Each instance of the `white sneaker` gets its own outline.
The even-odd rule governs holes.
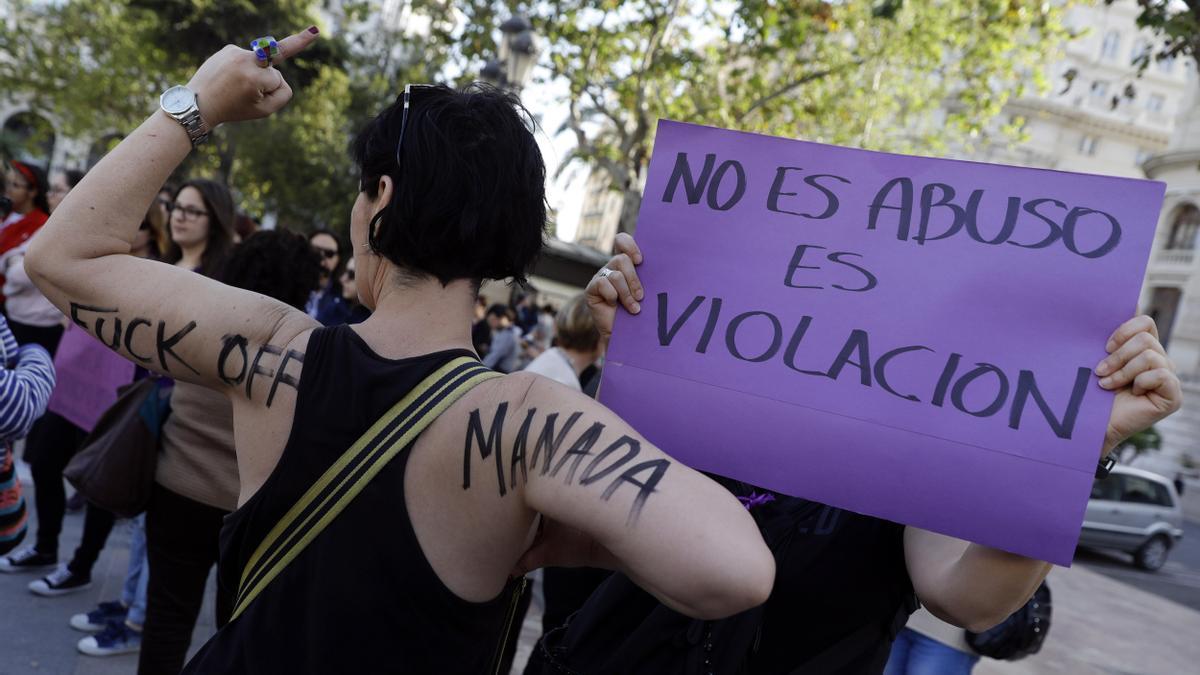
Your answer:
[[[40,554],[34,548],[30,547],[0,558],[0,572],[11,573],[52,570],[58,566],[57,559],[52,557]]]
[[[34,594],[46,597],[55,597],[75,593],[85,590],[91,586],[91,579],[78,576],[64,566],[44,577],[29,584],[29,590]]]
[[[102,632],[96,635],[83,638],[77,643],[77,648],[81,653],[92,656],[109,656],[139,652],[142,633],[129,627],[124,621],[111,621]]]

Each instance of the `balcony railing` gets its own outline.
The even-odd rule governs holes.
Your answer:
[[[1155,257],[1155,263],[1165,265],[1191,267],[1193,263],[1195,251],[1188,249],[1163,249],[1158,251]]]

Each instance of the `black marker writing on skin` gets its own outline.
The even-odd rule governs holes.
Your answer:
[[[509,489],[516,487],[518,470],[522,481],[526,481],[528,469],[537,470],[538,458],[543,459],[541,474],[557,479],[561,474],[566,485],[574,484],[578,476],[578,485],[588,486],[605,479],[612,479],[600,495],[601,500],[608,501],[624,483],[636,488],[627,523],[635,522],[650,495],[654,493],[671,463],[663,457],[630,465],[640,453],[641,447],[637,440],[624,435],[593,455],[591,451],[599,442],[605,429],[604,423],[594,422],[578,434],[565,452],[554,463],[555,455],[583,413],[578,411],[571,414],[561,428],[557,427],[559,413],[550,413],[544,417],[540,432],[534,432],[537,408],[527,410],[510,452],[509,463],[509,481],[505,481],[503,451],[503,427],[508,408],[508,403],[501,403],[487,425],[479,408],[469,414],[463,462],[463,489],[471,488],[471,461],[476,452],[485,461],[494,456],[499,493],[503,498]],[[526,460],[531,435],[537,433],[531,461],[527,467]]]
[[[139,317],[132,320],[128,325],[125,332],[124,341],[125,350],[136,359],[143,362],[151,362],[151,357],[147,356],[143,356],[134,351],[132,344],[136,330],[142,326],[151,326],[151,321]]]
[[[158,324],[156,346],[158,356],[161,368],[165,372],[170,372],[166,357],[169,355],[194,373],[200,375],[198,371],[175,353],[173,349],[182,339],[196,327],[196,323],[192,321],[188,322],[184,327],[168,338],[165,337],[165,322],[160,320]]]
[[[73,302],[69,302],[69,313],[73,323],[92,334],[104,344],[114,350],[123,345],[125,349],[135,360],[149,363],[152,357],[139,354],[133,350],[132,345],[134,332],[141,326],[149,327],[154,323],[148,318],[137,317],[127,322],[122,343],[122,321],[117,315],[119,308],[94,306]],[[158,319],[155,341],[155,346],[159,369],[167,373],[171,372],[168,357],[199,376],[199,371],[181,357],[175,350],[176,346],[197,327],[193,320],[168,336],[166,322]],[[103,332],[108,320],[112,321],[113,330],[110,337],[105,337]],[[94,325],[90,325],[83,317],[83,313],[99,315],[94,318]]]
[[[271,384],[265,403],[266,407],[271,407],[280,383],[298,389],[299,379],[286,371],[289,362],[303,363],[304,353],[267,344],[259,346],[252,360],[249,355],[249,339],[239,334],[230,334],[222,337],[222,346],[217,363],[217,375],[226,385],[236,386],[245,382],[247,398],[251,397],[253,380],[256,375],[263,375],[272,378]],[[263,363],[264,356],[282,356],[273,368]]]

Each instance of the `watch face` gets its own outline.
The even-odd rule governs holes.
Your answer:
[[[161,105],[166,112],[170,114],[181,114],[188,110],[194,103],[194,94],[188,88],[181,86],[174,86],[162,94],[160,101]]]

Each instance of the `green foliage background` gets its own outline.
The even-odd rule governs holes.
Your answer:
[[[603,170],[625,199],[622,229],[632,229],[658,118],[669,118],[870,148],[930,153],[980,139],[1008,99],[1045,84],[1042,72],[1067,34],[1061,22],[1068,3],[1022,0],[539,0],[530,3],[507,0],[342,0],[65,0],[59,3],[7,0],[9,8],[0,29],[0,88],[54,120],[60,134],[92,138],[127,133],[152,110],[162,89],[185,80],[204,58],[225,44],[320,23],[325,39],[282,69],[296,92],[293,104],[272,119],[224,128],[180,169],[180,174],[213,174],[230,182],[248,212],[276,211],[282,223],[301,228],[320,225],[342,228],[357,188],[347,146],[355,129],[392,99],[406,81],[468,82],[497,51],[498,24],[517,11],[530,17],[543,46],[536,78],[557,86],[568,118],[561,131],[576,141],[565,163]]]

